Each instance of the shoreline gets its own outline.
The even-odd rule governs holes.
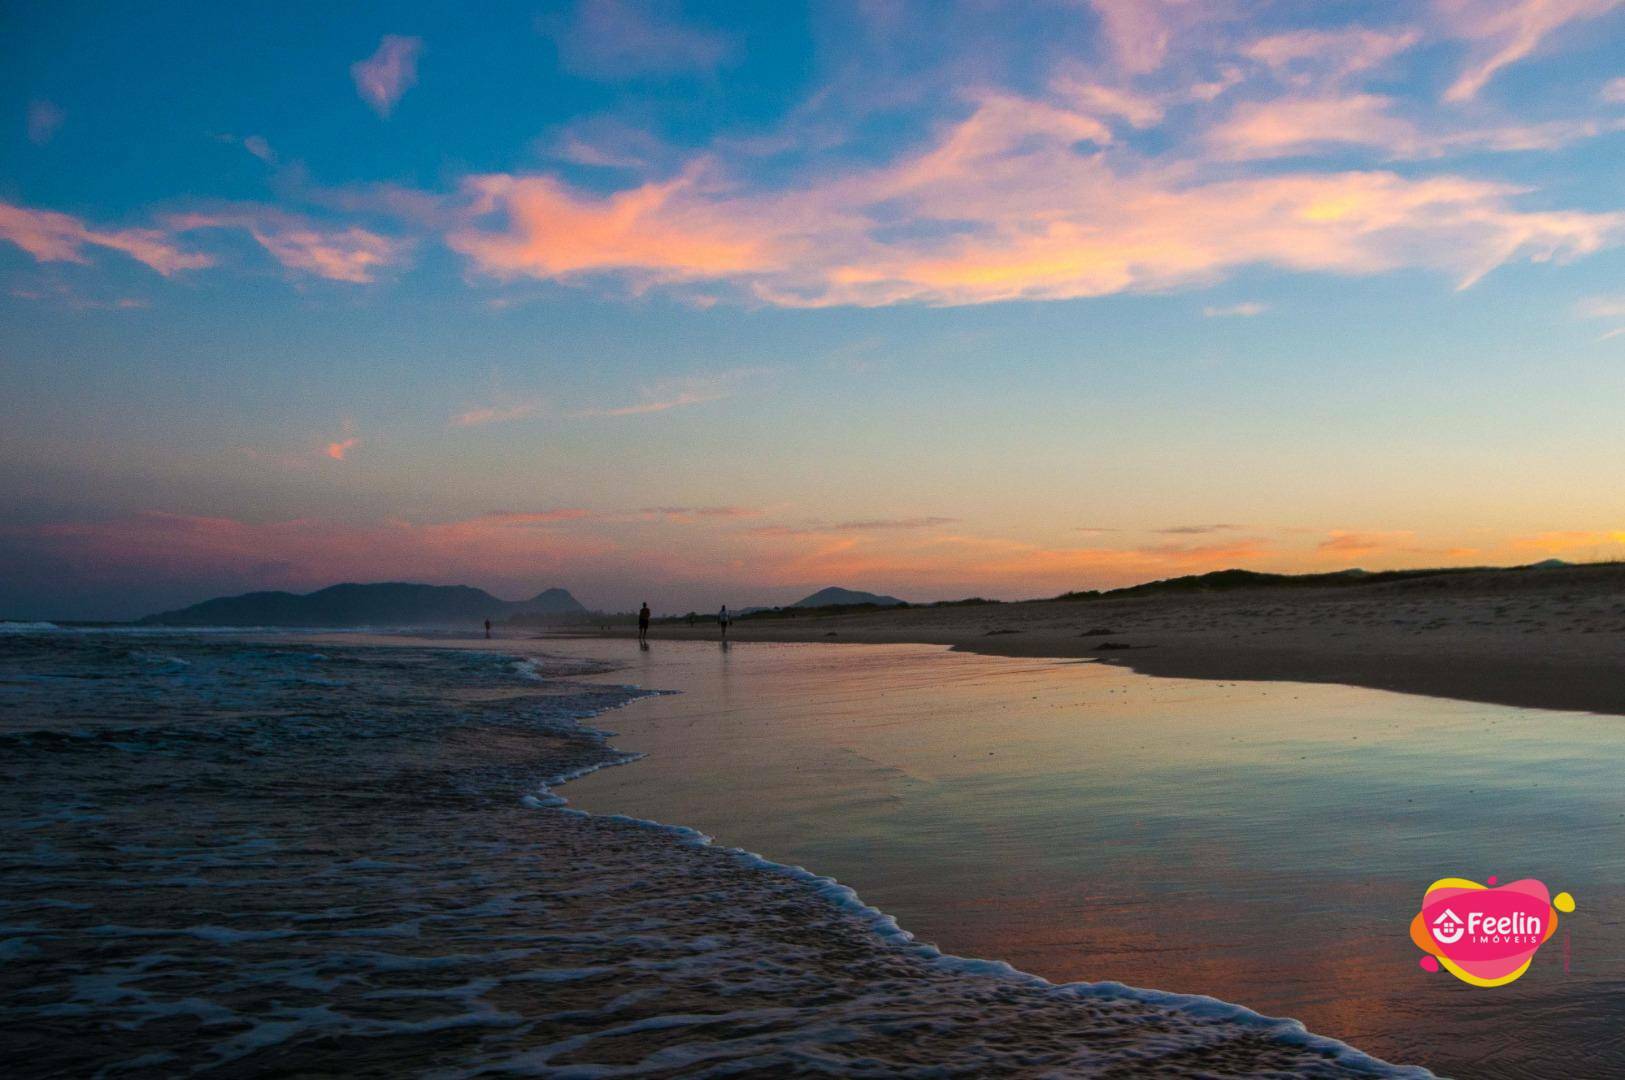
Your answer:
[[[730,627],[729,642],[809,642],[940,645],[988,655],[1096,660],[1153,676],[1215,680],[1335,683],[1396,692],[1520,707],[1625,715],[1625,567],[1597,566],[1533,571],[1525,575],[1469,574],[1340,588],[1248,588],[1069,601],[1047,600],[950,607],[913,607],[858,614],[739,619]],[[717,640],[714,623],[656,623],[650,640]],[[633,638],[632,628],[602,631],[564,630],[536,635],[546,638]]]
[[[874,941],[876,947],[953,979],[980,980],[1018,993],[1031,992],[1061,1007],[1099,1003],[1147,1010],[1140,1023],[1163,1010],[1199,1026],[1231,1025],[1238,1045],[1256,1036],[1263,1044],[1250,1052],[1239,1045],[1203,1048],[1222,1057],[1241,1056],[1241,1063],[1264,1066],[1272,1054],[1305,1055],[1305,1060],[1273,1063],[1303,1070],[1300,1075],[1362,1075],[1426,1080],[1437,1075],[1422,1065],[1388,1061],[1339,1038],[1318,1033],[1295,1017],[1264,1014],[1242,1003],[1208,995],[1137,986],[1113,980],[1054,981],[1001,960],[956,954],[917,938],[890,913],[865,901],[855,888],[830,875],[722,842],[692,826],[646,818],[620,811],[605,813],[575,807],[561,790],[574,781],[602,770],[634,765],[649,755],[615,746],[617,732],[600,724],[617,712],[644,701],[680,693],[634,683],[643,693],[577,722],[577,727],[596,741],[605,759],[543,780],[537,792],[520,800],[534,809],[549,809],[591,820],[619,823],[663,837],[704,857],[716,857],[784,882],[848,920]],[[592,641],[637,636],[633,634],[551,635]],[[621,666],[598,674],[615,677],[628,670]],[[1177,1068],[1178,1051],[1165,1064]],[[1091,1050],[1088,1038],[1081,1038],[1084,1050]]]

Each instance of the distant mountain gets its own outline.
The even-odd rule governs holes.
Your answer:
[[[1553,557],[1534,563],[1528,565],[1527,569],[1548,569],[1569,567],[1575,564]]]
[[[808,608],[841,605],[860,605],[867,604],[886,607],[904,606],[907,602],[896,597],[834,587],[828,587],[788,606],[800,608]]]
[[[528,601],[503,601],[480,589],[467,586],[438,586],[409,583],[344,583],[303,595],[278,591],[257,592],[213,599],[190,607],[145,617],[139,622],[149,625],[213,626],[475,626],[488,618],[495,622],[517,615],[574,614],[588,610],[563,588],[549,588]]]

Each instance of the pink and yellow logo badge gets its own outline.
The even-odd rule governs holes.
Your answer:
[[[1491,987],[1509,984],[1524,974],[1539,947],[1557,931],[1558,912],[1569,913],[1575,910],[1575,901],[1567,891],[1551,897],[1545,884],[1535,879],[1525,879],[1497,886],[1493,875],[1483,884],[1460,878],[1444,878],[1427,887],[1420,912],[1412,920],[1409,932],[1414,943],[1427,954],[1419,962],[1424,970],[1437,971],[1440,965],[1463,981],[1476,986]]]

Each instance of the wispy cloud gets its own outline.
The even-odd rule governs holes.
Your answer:
[[[1461,102],[1472,100],[1499,71],[1533,54],[1550,35],[1571,23],[1595,18],[1618,8],[1623,0],[1434,0],[1436,9],[1453,32],[1472,43],[1467,65],[1445,94],[1446,101]]]
[[[680,22],[655,3],[637,0],[578,0],[572,18],[562,21],[545,17],[538,20],[538,29],[554,38],[562,65],[573,74],[593,79],[608,80],[639,76],[712,72],[733,52],[729,37]]]
[[[713,174],[715,164],[605,196],[580,191],[551,176],[488,175],[467,182],[471,224],[450,234],[449,243],[489,276],[568,280],[588,274],[618,273],[637,283],[727,281],[768,304],[795,307],[916,303],[949,305],[1020,299],[1062,299],[1191,285],[1251,264],[1341,274],[1369,274],[1416,266],[1445,270],[1464,287],[1510,259],[1567,259],[1599,250],[1625,234],[1625,212],[1520,210],[1516,185],[1454,175],[1412,176],[1378,170],[1300,170],[1196,182],[1189,166],[1158,166],[1126,151],[1121,155],[1077,152],[1079,139],[1111,140],[1111,132],[1098,119],[1060,104],[990,93],[922,149],[890,164],[833,176],[784,192],[751,194]],[[879,236],[869,214],[883,206],[891,225]],[[928,227],[935,222],[960,223],[952,230]]]
[[[482,515],[473,521],[496,526],[515,527],[534,527],[593,518],[593,511],[584,508],[568,507],[537,511],[497,511]]]
[[[184,270],[211,266],[214,260],[206,254],[183,251],[171,235],[161,230],[145,228],[103,229],[90,226],[79,218],[59,212],[33,209],[0,202],[0,239],[15,244],[40,262],[87,263],[83,250],[87,245],[121,252],[165,276]]]
[[[1241,529],[1243,526],[1232,524],[1224,524],[1179,525],[1166,527],[1154,530],[1159,533],[1174,535],[1200,535]]]
[[[324,451],[325,455],[331,459],[341,461],[345,460],[350,451],[356,447],[361,441],[359,437],[351,436],[327,444]]]
[[[44,145],[51,141],[65,119],[65,113],[51,101],[43,99],[35,99],[28,104],[26,116],[26,128],[29,140],[36,145]]]
[[[1603,86],[1600,96],[1603,101],[1614,104],[1625,104],[1625,76],[1612,79]]]
[[[1269,305],[1255,301],[1248,301],[1226,306],[1207,306],[1203,308],[1203,315],[1208,318],[1221,317],[1255,317],[1269,310]]]
[[[215,208],[171,215],[165,222],[176,232],[224,229],[243,230],[284,267],[326,279],[359,284],[373,282],[378,271],[402,263],[411,247],[410,241],[388,237],[359,226],[323,223],[278,209],[251,205],[229,205]]]
[[[700,520],[729,520],[761,516],[763,511],[754,508],[731,506],[688,507],[672,506],[644,508],[638,512],[639,516],[649,519],[657,519],[676,522],[690,522]]]
[[[352,64],[351,73],[360,96],[382,117],[387,118],[400,99],[417,81],[417,64],[423,48],[422,39],[397,35],[385,35],[372,56]]]
[[[510,422],[534,417],[540,411],[541,403],[533,401],[528,401],[507,405],[495,405],[472,408],[452,416],[449,422],[452,427],[471,427]]]
[[[1625,294],[1614,296],[1598,296],[1585,299],[1578,304],[1576,310],[1584,318],[1610,318],[1625,317]]]
[[[690,406],[704,404],[730,397],[741,383],[762,373],[760,368],[739,368],[719,372],[660,381],[642,388],[640,401],[617,406],[585,408],[577,413],[581,416],[621,417],[653,414]]]
[[[258,135],[250,135],[242,138],[242,146],[252,155],[269,164],[277,164],[277,155],[266,139]]]
[[[1316,547],[1317,553],[1340,556],[1361,556],[1389,550],[1413,537],[1414,533],[1408,530],[1373,531],[1333,530]]]
[[[788,525],[765,526],[751,531],[754,535],[784,537],[835,534],[868,533],[931,529],[956,523],[958,519],[950,517],[929,516],[887,519],[860,519],[839,522],[792,526]]]

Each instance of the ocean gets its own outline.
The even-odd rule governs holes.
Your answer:
[[[621,1076],[857,1075],[865,1076],[1026,1075],[1419,1075],[1223,1001],[1104,983],[1056,985],[998,962],[946,956],[832,879],[714,843],[682,825],[570,808],[566,780],[636,759],[607,733],[620,709],[658,692],[617,660],[545,653],[546,643],[370,642],[326,635],[71,630],[11,624],[0,633],[0,1044],[8,1077],[310,1074]]]

